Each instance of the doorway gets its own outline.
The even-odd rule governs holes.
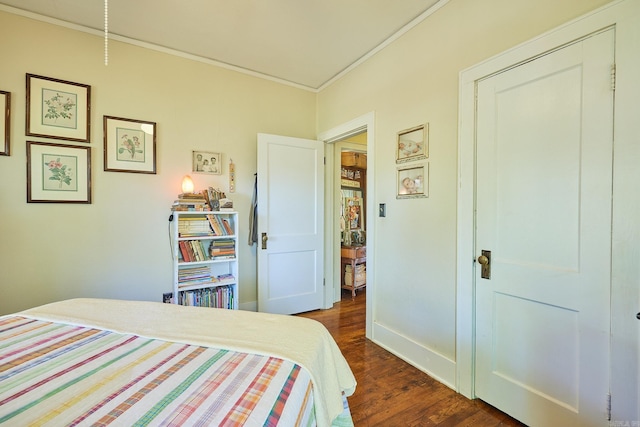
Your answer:
[[[338,198],[340,205],[340,211],[338,220],[340,224],[340,236],[335,240],[339,241],[340,261],[339,271],[342,293],[341,298],[346,291],[351,295],[351,299],[355,300],[357,293],[366,290],[366,229],[368,218],[366,214],[367,154],[366,138],[367,134],[363,132],[336,143],[336,164],[340,164],[338,179],[340,183]]]
[[[365,190],[367,195],[365,207],[366,235],[366,242],[368,249],[366,255],[367,270],[366,275],[367,284],[366,313],[366,337],[372,338],[372,312],[375,300],[375,232],[374,203],[373,199],[375,182],[373,178],[375,174],[374,143],[374,113],[371,112],[319,134],[317,138],[325,143],[326,167],[327,172],[326,176],[325,209],[327,221],[325,228],[325,277],[326,283],[325,308],[330,308],[334,302],[340,301],[342,293],[341,282],[340,219],[340,165],[341,150],[338,146],[348,139],[358,135],[366,139],[366,144],[357,144],[357,148],[367,152],[366,168],[368,177]]]

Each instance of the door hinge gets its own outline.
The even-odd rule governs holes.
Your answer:
[[[611,413],[611,400],[612,398],[611,393],[608,393],[607,396],[606,406],[607,416],[607,421],[611,421],[612,416]]]
[[[611,90],[614,91],[615,91],[616,85],[616,65],[614,62],[611,67]]]

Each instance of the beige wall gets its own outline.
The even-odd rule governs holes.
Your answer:
[[[315,94],[202,63],[110,40],[108,67],[103,63],[103,41],[101,37],[0,12],[0,90],[12,92],[11,157],[0,156],[0,314],[63,298],[86,296],[157,300],[172,287],[171,258],[167,227],[171,204],[179,192],[182,176],[190,171],[192,149],[223,153],[223,176],[193,175],[197,190],[211,185],[227,191],[229,157],[236,163],[237,191],[231,195],[241,219],[240,252],[242,267],[240,303],[256,304],[255,248],[247,245],[248,216],[256,167],[256,133],[263,132],[310,138],[315,136]],[[47,141],[43,138],[25,137],[25,73],[35,74],[92,85],[91,139],[93,204],[88,205],[66,204],[26,204],[26,140]],[[157,175],[108,172],[103,170],[102,115],[108,115],[157,122]]]
[[[376,219],[376,264],[374,322],[409,343],[406,351],[390,341],[385,343],[449,384],[455,384],[456,330],[456,236],[458,89],[460,71],[600,6],[609,0],[538,0],[534,1],[492,0],[451,0],[423,22],[344,77],[318,94],[318,129],[322,132],[371,111],[375,111],[375,154],[375,178],[374,204],[387,203],[387,217]],[[396,200],[396,182],[395,145],[397,132],[428,122],[430,131],[429,160],[429,199]],[[420,360],[410,354],[410,345],[428,349],[431,355]],[[441,357],[445,362],[433,362]]]

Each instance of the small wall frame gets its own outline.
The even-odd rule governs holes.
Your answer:
[[[84,147],[68,145],[27,141],[27,203],[91,203],[91,156],[90,147]]]
[[[222,170],[221,163],[222,158],[220,153],[209,152],[201,151],[195,151],[195,149],[192,153],[192,173],[198,173],[220,175]]]
[[[104,138],[104,171],[156,174],[156,123],[148,121],[109,116],[103,116]]]
[[[10,156],[10,118],[11,96],[11,92],[1,91],[0,89],[0,111],[2,111],[2,117],[0,117],[0,155]]]
[[[402,167],[397,170],[397,199],[420,198],[424,198],[428,197],[429,189],[429,164],[427,163]]]
[[[90,110],[91,86],[83,84],[30,74],[26,74],[26,135],[82,142],[89,142],[90,134]]]
[[[428,123],[398,132],[397,136],[396,159],[396,163],[402,163],[410,161],[425,159],[429,157],[429,140]]]

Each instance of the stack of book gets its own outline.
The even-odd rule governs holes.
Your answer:
[[[178,223],[178,233],[179,237],[206,237],[215,235],[210,226],[207,217],[203,215],[191,215],[187,216],[180,216]]]
[[[235,258],[235,239],[221,239],[219,240],[213,240],[210,245],[209,249],[209,253],[212,259],[228,259]]]
[[[228,220],[217,215],[209,214],[211,215],[206,215],[211,229],[215,235],[220,236],[228,236],[234,234],[232,227]]]
[[[179,257],[179,261],[188,262],[198,262],[211,260],[208,255],[207,250],[202,240],[183,240],[178,243],[180,251]]]
[[[202,193],[181,193],[178,197],[174,202],[172,206],[172,211],[209,211],[210,207],[207,201]]]
[[[185,291],[179,292],[178,299],[178,304],[189,306],[212,307],[219,308],[234,309],[234,294],[232,286],[221,286],[216,288],[207,288],[190,291]]]
[[[188,286],[204,284],[208,283],[217,282],[217,278],[211,276],[209,267],[205,266],[197,266],[199,267],[180,268],[178,271],[178,287],[184,287]]]

